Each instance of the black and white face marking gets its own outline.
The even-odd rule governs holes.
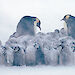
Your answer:
[[[38,28],[41,30],[40,24],[42,23],[40,21],[37,17],[36,20],[34,22],[34,26],[40,27]]]
[[[62,20],[66,21],[67,20],[69,19],[71,15],[68,14],[67,16],[66,14]]]
[[[63,19],[60,21],[64,20],[65,21],[64,26],[65,31],[67,32],[68,27],[67,29],[67,23],[66,23],[70,16],[69,14],[67,15],[65,15]]]

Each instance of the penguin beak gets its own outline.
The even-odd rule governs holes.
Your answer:
[[[39,27],[39,28],[41,32],[41,27]]]
[[[61,21],[65,20],[64,19],[64,18],[60,20]]]
[[[37,23],[37,28],[38,26],[41,32],[40,21]]]

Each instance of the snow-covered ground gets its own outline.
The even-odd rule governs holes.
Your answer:
[[[10,67],[0,66],[0,75],[75,75],[75,66],[70,66],[72,67],[68,66],[69,67],[65,66],[67,67],[63,66],[57,66],[59,67],[55,66],[56,67],[52,66],[43,66],[29,67],[24,66],[22,67]]]

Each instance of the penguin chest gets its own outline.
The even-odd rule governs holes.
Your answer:
[[[34,32],[36,35],[37,31],[37,22],[35,20],[34,25]]]
[[[67,33],[67,31],[68,30],[66,22],[64,22],[64,28]]]

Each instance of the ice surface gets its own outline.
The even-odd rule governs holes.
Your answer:
[[[43,66],[29,67],[24,66],[20,67],[8,67],[0,66],[0,74],[3,75],[51,75],[49,74],[54,75],[72,75],[70,74],[75,75],[74,71],[75,73],[75,66],[69,67],[61,67],[63,66],[59,67],[55,67],[47,66]]]

